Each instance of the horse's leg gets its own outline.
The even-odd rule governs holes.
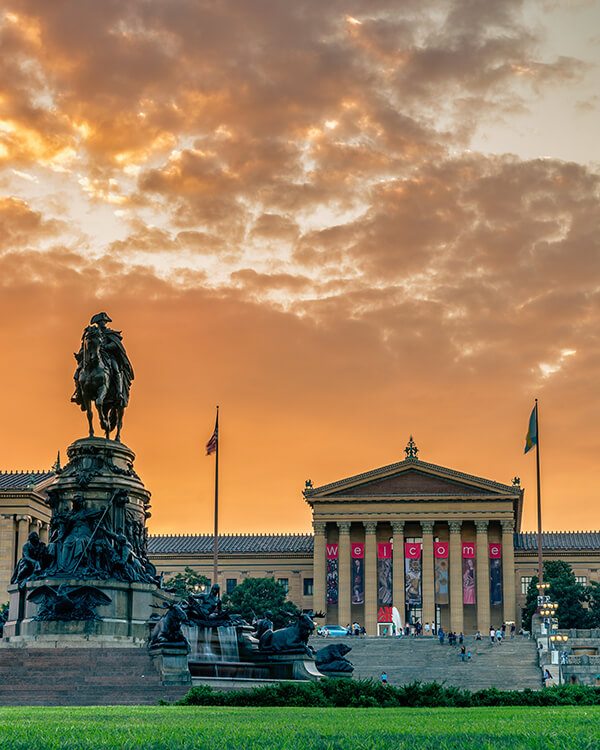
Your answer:
[[[115,409],[117,417],[117,431],[114,439],[118,442],[120,442],[120,434],[122,425],[123,411],[123,407],[119,406],[116,406]]]
[[[86,407],[87,417],[89,425],[89,437],[94,437],[93,422],[93,418],[92,405],[91,401],[88,401]]]

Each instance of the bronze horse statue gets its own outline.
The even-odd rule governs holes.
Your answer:
[[[89,436],[94,437],[92,404],[95,404],[101,427],[108,440],[111,431],[116,429],[115,441],[120,441],[120,436],[124,410],[128,403],[130,385],[133,378],[133,370],[122,345],[120,333],[106,327],[106,322],[111,320],[105,313],[100,313],[91,318],[91,324],[85,328],[79,353],[75,354],[78,364],[74,378],[75,382],[75,392],[71,400],[80,405],[82,411],[86,411],[89,427]]]

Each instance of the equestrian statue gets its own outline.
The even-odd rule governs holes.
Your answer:
[[[75,391],[71,400],[87,413],[90,437],[94,437],[92,404],[95,403],[101,427],[108,440],[111,432],[116,429],[115,440],[119,442],[124,410],[128,404],[130,387],[134,377],[133,369],[123,346],[121,333],[106,326],[112,320],[105,312],[100,312],[92,317],[89,325],[83,331],[81,346],[79,352],[74,355],[77,361],[77,368],[74,375]]]

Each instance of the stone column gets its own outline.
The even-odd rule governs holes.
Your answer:
[[[14,515],[0,515],[0,585],[2,592],[6,592],[6,588],[10,581],[15,565],[15,522]]]
[[[479,631],[484,635],[488,634],[491,623],[490,618],[490,583],[488,535],[488,520],[475,521],[476,531],[476,557],[477,607],[477,626]]]
[[[368,636],[372,636],[377,635],[377,615],[378,593],[378,566],[376,536],[377,522],[364,522],[365,532],[365,628]]]
[[[47,522],[43,522],[41,526],[40,533],[40,538],[42,542],[46,544],[48,543],[49,535],[49,523]]]
[[[338,620],[340,625],[344,626],[348,623],[351,623],[351,582],[350,578],[351,570],[350,547],[350,522],[338,522],[339,535],[338,558]]]
[[[40,534],[41,527],[42,525],[42,521],[38,519],[32,519],[29,525],[29,533],[34,532],[38,533],[38,537]]]
[[[434,570],[433,547],[433,533],[434,521],[421,521],[422,535],[422,598],[423,602],[422,615],[422,625],[426,622],[433,623],[435,620],[435,589]]]
[[[502,559],[503,581],[503,609],[504,621],[516,621],[516,600],[515,581],[514,558],[514,520],[501,520],[502,530]]]
[[[326,570],[325,566],[326,528],[326,524],[321,522],[313,522],[314,538],[313,561],[313,608],[314,612],[326,612]]]
[[[462,521],[449,521],[449,528],[450,532],[449,553],[450,613],[450,629],[458,635],[463,629],[463,599],[462,566],[461,531]]]
[[[23,547],[27,541],[29,533],[29,525],[32,521],[32,517],[28,515],[17,516],[17,561],[22,557]]]
[[[393,569],[392,573],[393,581],[393,606],[397,608],[401,618],[402,624],[404,624],[405,614],[405,569],[404,546],[404,529],[405,523],[402,521],[394,521],[391,523],[393,534]]]

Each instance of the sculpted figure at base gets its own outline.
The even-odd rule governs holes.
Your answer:
[[[252,634],[255,639],[260,640],[261,636],[268,631],[273,631],[273,615],[271,611],[267,610],[264,614],[264,618],[260,619],[255,619],[254,623],[255,629],[254,633]]]
[[[181,625],[187,623],[186,614],[182,606],[176,603],[172,603],[166,607],[166,612],[159,618],[151,631],[148,644],[149,648],[157,648],[163,646],[185,648],[189,652],[190,648],[189,644],[182,632]]]
[[[38,613],[33,619],[37,620],[88,620],[103,619],[94,611],[97,606],[111,603],[111,598],[98,589],[90,586],[72,587],[66,584],[61,584],[57,589],[44,585],[34,589],[26,598],[40,605]]]
[[[116,429],[115,441],[120,441],[120,435],[124,410],[128,404],[130,387],[134,377],[134,372],[123,345],[121,333],[106,326],[112,320],[104,311],[91,317],[90,325],[84,329],[80,350],[74,355],[78,364],[74,375],[75,389],[71,401],[78,404],[87,414],[90,438],[94,435],[93,424],[92,403],[96,406],[101,426],[108,440],[111,431]]]
[[[297,616],[297,620],[293,625],[279,630],[268,630],[261,635],[259,642],[259,650],[263,652],[303,652],[310,656],[314,656],[314,649],[308,645],[308,640],[315,628],[312,618],[307,614],[301,614]]]
[[[36,532],[31,532],[28,537],[28,541],[24,544],[21,558],[18,562],[11,578],[11,584],[22,584],[30,577],[38,573],[45,567],[46,563],[47,548],[45,544],[41,542]]]
[[[316,668],[323,673],[339,673],[341,672],[352,673],[354,669],[352,663],[344,656],[352,650],[351,647],[344,643],[339,643],[329,645],[316,651],[315,658]]]

